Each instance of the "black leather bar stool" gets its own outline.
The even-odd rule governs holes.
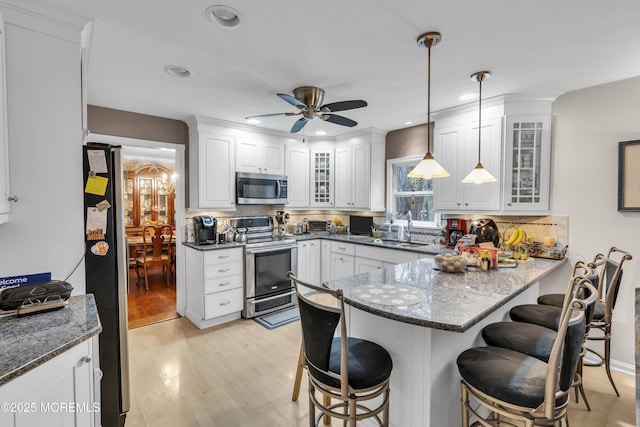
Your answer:
[[[548,362],[557,334],[557,328],[559,323],[550,328],[531,323],[513,321],[507,322],[496,322],[485,327],[482,331],[483,338],[487,345],[497,347],[506,348],[520,352],[536,358],[544,362]],[[585,310],[586,328],[582,343],[582,348],[573,385],[576,391],[576,403],[578,399],[578,393],[581,394],[588,410],[591,409],[582,382],[582,359],[586,351],[584,343],[588,334],[589,324],[593,316],[595,304],[595,294],[590,303]],[[578,276],[574,275],[569,284],[564,300],[565,307],[557,309],[566,312],[567,306],[574,297],[575,289],[584,275],[591,285],[598,278],[594,270],[585,265],[581,260],[574,265],[574,273],[579,272]]]
[[[598,299],[595,306],[593,318],[590,325],[590,332],[586,340],[597,341],[604,341],[604,354],[590,348],[586,350],[595,355],[599,361],[593,363],[584,361],[584,366],[605,366],[608,378],[617,396],[619,393],[611,375],[610,362],[611,358],[610,347],[613,311],[616,303],[623,272],[622,266],[625,261],[632,259],[631,253],[612,246],[606,255],[600,254],[596,255],[594,262],[602,263],[597,287],[598,291]],[[558,306],[558,294],[548,294],[538,297],[538,303],[544,305]],[[596,330],[600,331],[598,335],[590,333]]]
[[[505,417],[517,420],[527,427],[542,425],[560,425],[564,419],[568,425],[567,415],[568,397],[576,371],[586,328],[584,312],[587,306],[596,299],[596,290],[586,279],[578,279],[574,296],[579,294],[580,289],[589,289],[581,295],[592,294],[587,298],[573,297],[562,316],[552,348],[546,363],[539,359],[511,349],[489,346],[469,349],[460,354],[457,360],[458,367],[461,377],[462,427],[469,427],[470,416],[482,421],[473,424],[486,426],[511,425],[502,421]],[[491,414],[486,418],[482,417],[475,402],[488,409]],[[474,400],[470,401],[470,395]]]
[[[330,290],[300,281],[293,273],[289,271],[288,276],[294,284],[298,301],[302,331],[303,350],[308,372],[309,386],[309,422],[311,427],[317,426],[323,415],[341,419],[351,427],[355,427],[357,422],[371,417],[381,426],[389,426],[389,382],[392,369],[392,361],[388,352],[378,344],[365,340],[347,336],[347,331],[342,290]],[[328,304],[310,299],[300,292],[300,287],[308,288],[332,298],[335,304]],[[335,399],[337,403],[327,405],[318,398],[315,393]],[[381,402],[370,408],[363,403],[381,396]],[[340,324],[340,336],[333,338]],[[316,408],[320,411],[319,416],[314,415]]]

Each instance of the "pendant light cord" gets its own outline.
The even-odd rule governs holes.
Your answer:
[[[479,126],[478,130],[479,134],[478,151],[478,164],[481,164],[481,116],[482,94],[482,82],[484,78],[482,77],[478,79],[479,81]]]
[[[431,132],[430,109],[430,68],[431,58],[431,41],[428,47],[428,72],[427,95],[427,110],[428,115],[427,128],[427,137],[428,135],[427,143],[428,141],[427,154],[431,154]]]

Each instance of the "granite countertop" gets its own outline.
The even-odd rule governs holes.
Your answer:
[[[102,330],[93,294],[70,296],[67,306],[59,310],[22,317],[9,317],[0,319],[0,386],[48,361],[58,355],[93,336],[99,334]]]
[[[473,267],[462,273],[445,273],[434,269],[436,263],[428,258],[380,269],[351,277],[329,281],[322,285],[330,289],[342,289],[346,303],[352,306],[379,316],[406,323],[455,332],[464,332],[511,299],[562,265],[566,260],[552,260],[538,258],[531,262],[520,262],[518,267],[492,270],[487,273]],[[424,297],[420,303],[409,305],[384,305],[368,302],[356,296],[366,285],[377,285],[381,288],[390,285],[394,288],[405,287],[418,289]]]
[[[239,247],[243,247],[245,244],[236,242],[222,243],[218,243],[209,245],[198,245],[194,243],[184,242],[182,244],[193,249],[201,251],[207,251],[214,250],[227,249]]]

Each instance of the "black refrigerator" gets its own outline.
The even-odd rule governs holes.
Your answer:
[[[100,387],[101,417],[103,427],[119,427],[124,426],[126,415],[130,407],[127,300],[128,284],[128,249],[126,240],[122,202],[123,198],[123,178],[120,147],[104,144],[88,143],[83,150],[85,237],[85,258],[86,292],[94,295],[103,330],[99,336],[99,359],[102,376]]]

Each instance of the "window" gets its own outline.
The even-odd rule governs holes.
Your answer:
[[[440,215],[433,211],[433,191],[432,180],[428,180],[412,178],[406,176],[421,159],[422,161],[422,156],[393,159],[387,160],[387,205],[388,211],[392,213],[396,221],[400,223],[406,222],[409,210],[411,212],[414,225],[426,227],[439,227]]]

